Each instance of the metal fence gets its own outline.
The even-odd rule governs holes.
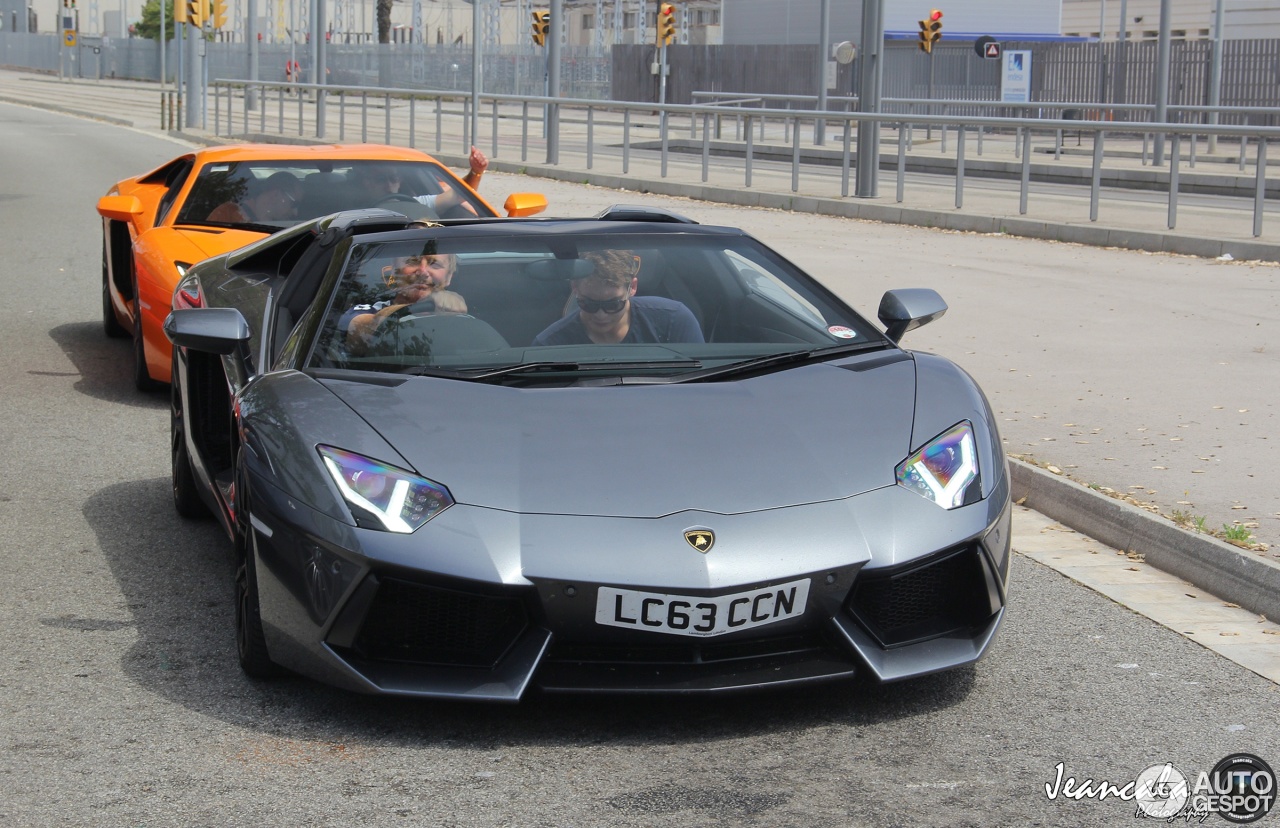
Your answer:
[[[1157,45],[1152,40],[1102,43],[1005,43],[1003,48],[1030,50],[1033,64],[1031,99],[1097,105],[1153,104]],[[816,45],[675,45],[670,48],[666,103],[692,103],[696,91],[816,97]],[[328,83],[398,88],[470,90],[471,47],[428,44],[333,44],[327,46]],[[980,59],[968,42],[941,42],[926,56],[910,41],[887,41],[882,95],[886,98],[991,101],[1000,100],[1000,62]],[[0,32],[0,65],[82,76],[159,80],[159,45],[152,40],[82,37],[78,46],[65,51],[56,35]],[[660,93],[653,45],[613,45],[606,54],[589,47],[562,47],[561,94],[573,98],[656,103]],[[1235,123],[1280,124],[1280,40],[1224,40],[1220,105],[1276,109]],[[494,47],[483,56],[482,74],[485,93],[531,95],[545,92],[546,50],[524,45]],[[1172,41],[1169,105],[1202,106],[1209,104],[1210,41]],[[245,43],[207,42],[209,80],[244,78],[246,62]],[[305,44],[260,44],[261,81],[283,80],[285,60],[296,56],[308,81],[309,49]],[[855,64],[838,67],[834,94],[850,96],[855,88]],[[179,72],[176,44],[170,42],[166,66],[170,81]],[[1128,118],[1122,108],[1111,108],[1106,118]]]
[[[758,165],[775,167],[788,155],[792,192],[799,192],[802,174],[830,179],[832,166],[839,167],[840,197],[848,197],[855,187],[853,157],[857,131],[873,123],[896,136],[896,201],[903,202],[909,151],[915,132],[922,129],[941,129],[940,152],[951,157],[929,171],[954,176],[956,209],[963,207],[966,182],[966,148],[972,142],[981,156],[984,135],[1016,135],[1018,163],[1006,172],[1019,178],[1019,214],[1027,214],[1034,136],[1050,136],[1056,154],[1062,153],[1063,133],[1069,129],[1091,144],[1092,163],[1086,175],[1082,169],[1077,183],[1089,187],[1089,221],[1098,220],[1100,191],[1109,176],[1104,148],[1108,136],[1120,131],[1171,140],[1167,170],[1151,170],[1151,185],[1167,192],[1168,228],[1176,228],[1182,165],[1196,166],[1197,145],[1208,135],[1238,144],[1238,169],[1244,174],[1252,148],[1253,176],[1237,176],[1224,191],[1251,205],[1253,236],[1260,236],[1269,183],[1266,178],[1268,142],[1280,141],[1280,127],[1159,124],[1134,120],[1124,124],[1033,117],[1007,118],[974,115],[821,113],[834,138],[828,147],[817,147],[802,136],[814,134],[815,113],[792,109],[612,102],[593,100],[486,94],[478,96],[480,108],[472,119],[472,96],[450,91],[220,82],[212,90],[212,130],[220,135],[256,136],[260,134],[398,143],[421,147],[433,141],[436,153],[453,146],[463,155],[470,144],[487,143],[494,158],[518,144],[522,163],[536,150],[545,151],[548,165],[561,165],[560,147],[577,157],[569,166],[590,170],[606,156],[628,175],[633,154],[658,161],[659,176],[666,179],[675,144],[686,161],[680,175],[689,175],[687,159],[700,155],[701,181],[708,182],[714,140],[717,171],[742,176],[743,186],[750,188]],[[756,147],[756,131],[772,124],[771,147]],[[257,110],[251,110],[245,92],[250,86],[260,91]],[[731,140],[722,133],[725,118],[739,125]],[[1148,140],[1143,142],[1143,164],[1147,162]],[[474,119],[479,135],[469,134]]]

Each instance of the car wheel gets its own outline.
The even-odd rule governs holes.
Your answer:
[[[255,568],[253,562],[253,552],[249,551],[237,571],[235,580],[236,614],[236,639],[238,659],[243,672],[250,677],[262,679],[277,677],[284,671],[269,658],[262,626]]]
[[[172,489],[174,506],[179,515],[186,518],[209,518],[210,514],[207,507],[200,497],[192,469],[185,441],[185,434],[182,420],[181,391],[177,383],[173,381],[171,393],[171,444],[172,466]]]
[[[107,252],[106,241],[104,237],[102,255],[102,291],[103,313],[103,326],[105,335],[110,338],[123,338],[128,336],[128,330],[118,321],[111,299],[109,273],[107,263]]]

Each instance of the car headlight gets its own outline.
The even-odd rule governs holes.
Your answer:
[[[396,468],[357,454],[322,445],[317,447],[324,463],[359,526],[399,533],[411,533],[456,502],[444,486],[410,472]]]
[[[975,440],[971,424],[965,420],[933,439],[898,465],[895,471],[898,484],[934,502],[946,510],[964,505],[970,484],[978,477],[978,465]]]

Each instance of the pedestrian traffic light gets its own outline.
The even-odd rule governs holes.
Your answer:
[[[659,8],[657,23],[657,40],[659,45],[669,45],[674,42],[676,33],[675,20],[675,6],[670,3],[662,3]]]
[[[550,14],[549,10],[534,10],[532,13],[532,32],[533,42],[538,46],[545,46],[547,38],[549,34],[550,22]]]
[[[920,30],[918,47],[922,51],[931,54],[933,46],[942,37],[942,23],[943,11],[933,8],[927,18],[919,21]]]
[[[224,29],[227,24],[227,0],[212,0],[212,13],[211,20],[213,29]]]
[[[186,0],[187,10],[187,22],[198,28],[203,28],[207,15],[207,8],[208,0]]]

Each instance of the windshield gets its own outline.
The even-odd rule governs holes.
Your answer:
[[[309,368],[335,368],[541,382],[593,373],[662,379],[781,355],[822,356],[829,349],[885,348],[884,336],[831,294],[757,241],[739,235],[690,233],[532,233],[507,235],[416,231],[415,239],[361,240],[353,245],[312,349]]]
[[[407,161],[285,160],[210,163],[202,167],[177,217],[177,223],[280,229],[311,219],[344,210],[382,206],[416,219],[457,218],[494,215],[488,208],[461,185],[445,168],[436,163]]]

